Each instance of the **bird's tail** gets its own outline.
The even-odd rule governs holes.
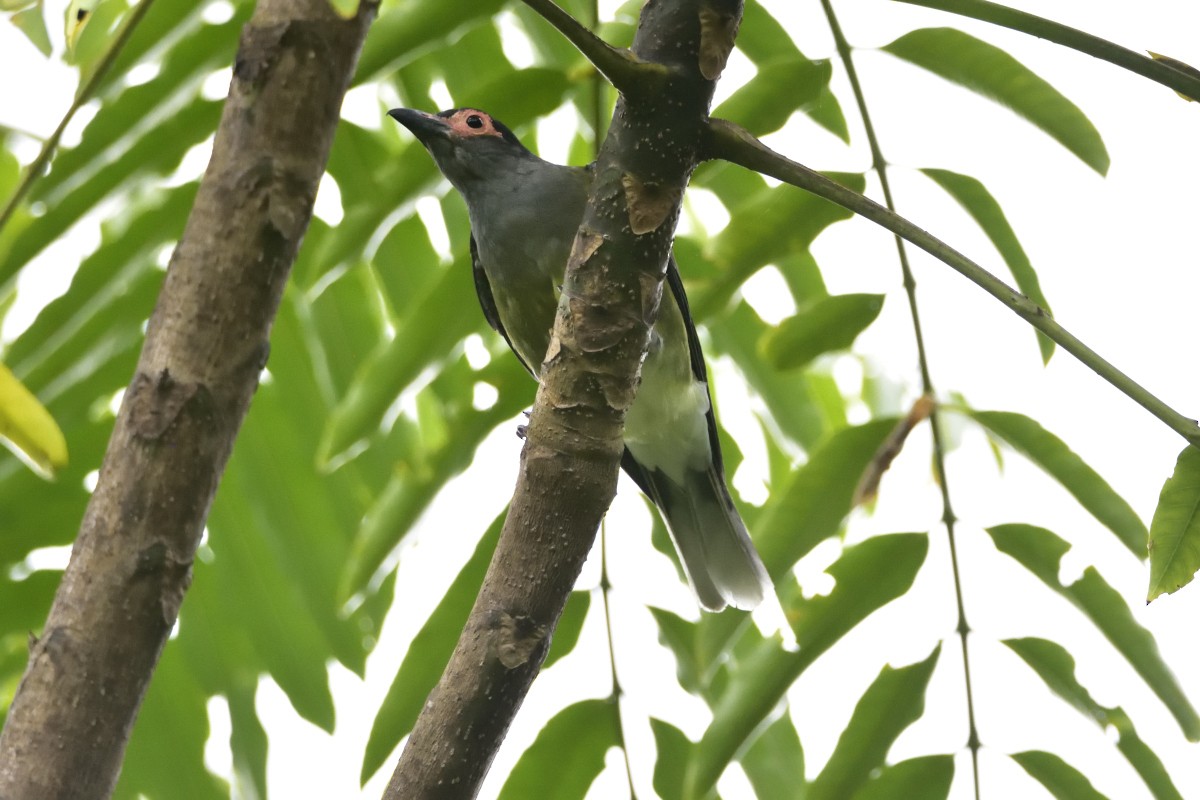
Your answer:
[[[741,609],[753,609],[763,600],[765,588],[771,585],[765,568],[731,499],[721,475],[711,465],[708,470],[689,472],[682,487],[659,472],[654,474],[652,480],[656,503],[662,512],[690,583],[701,604],[708,610],[718,611],[729,605]]]

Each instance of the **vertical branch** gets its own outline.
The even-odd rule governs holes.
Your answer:
[[[344,95],[377,4],[364,0],[353,19],[341,19],[325,0],[261,0],[242,34],[230,88],[208,167],[182,237],[174,253],[90,501],[41,638],[32,644],[29,662],[0,735],[0,798],[107,797],[114,788],[134,719],[191,580],[191,567],[211,502],[267,356],[269,331],[293,261],[310,218],[317,185],[325,167]]]
[[[601,575],[600,585],[610,665],[611,687],[609,700],[613,714],[618,746],[621,750],[626,776],[630,800],[638,800],[633,778],[630,756],[625,737],[621,702],[623,694],[617,670],[612,620],[611,595],[612,585],[608,574],[607,543],[607,524],[602,522],[600,532]],[[597,71],[591,76],[591,124],[593,132],[593,159],[597,158],[604,135],[604,88],[606,83],[601,73]],[[591,0],[589,27],[594,33],[598,32],[600,24],[599,0]]]
[[[610,130],[599,151],[585,215],[574,241],[563,284],[550,345],[540,372],[540,386],[527,431],[517,486],[493,560],[451,660],[416,722],[384,796],[390,800],[461,799],[474,797],[495,753],[541,665],[563,607],[615,492],[623,441],[625,413],[634,400],[638,375],[656,316],[680,202],[706,137],[709,108],[719,69],[701,54],[706,45],[716,50],[732,46],[733,23],[724,38],[702,29],[716,6],[721,20],[740,21],[739,0],[658,0],[643,6],[631,54],[607,46],[548,0],[524,0],[586,53],[622,89]]]
[[[916,284],[910,265],[904,240],[896,234],[895,241],[916,344],[923,394],[934,401],[929,415],[935,471],[941,493],[943,509],[942,520],[946,530],[950,554],[957,611],[956,631],[960,639],[964,673],[968,724],[968,744],[972,760],[974,793],[976,800],[980,799],[979,758],[980,741],[976,724],[968,644],[969,626],[966,618],[955,531],[956,517],[952,506],[945,463],[945,452],[935,391],[931,376],[916,293]],[[839,54],[846,69],[870,148],[873,167],[878,175],[887,210],[896,211],[887,171],[887,163],[883,155],[857,74],[851,50],[838,21],[830,0],[820,0]]]

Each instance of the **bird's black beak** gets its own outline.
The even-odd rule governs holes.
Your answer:
[[[445,138],[449,134],[450,128],[449,124],[444,118],[413,109],[403,108],[396,108],[387,112],[391,117],[411,131],[418,140],[425,144],[435,138]]]

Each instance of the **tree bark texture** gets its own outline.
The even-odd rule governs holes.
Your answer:
[[[596,165],[596,178],[567,269],[551,344],[542,366],[540,386],[522,454],[518,482],[497,550],[454,654],[419,717],[384,795],[390,800],[456,800],[475,797],[492,760],[546,654],[553,630],[614,495],[623,443],[624,416],[635,396],[639,371],[659,305],[665,271],[683,191],[699,157],[711,96],[729,50],[718,43],[713,59],[714,33],[730,47],[741,15],[741,0],[649,0],[643,8],[633,47],[635,80],[616,87],[623,93]]]
[[[286,280],[308,222],[340,113],[340,106],[377,4],[364,0],[353,19],[340,18],[325,0],[262,0],[243,33],[212,157],[150,322],[137,368],[126,394],[67,568],[41,636],[32,644],[30,659],[0,737],[0,799],[13,800],[108,797],[115,785],[132,725],[191,578],[192,563],[214,493],[268,355],[268,336]]]

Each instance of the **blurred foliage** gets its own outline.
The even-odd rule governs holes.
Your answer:
[[[340,195],[341,221],[313,220],[274,328],[270,361],[217,496],[176,635],[167,647],[134,731],[117,797],[226,797],[231,789],[204,766],[208,699],[220,696],[229,704],[235,782],[242,796],[266,797],[267,737],[254,705],[261,677],[274,679],[301,717],[328,731],[335,725],[328,664],[334,660],[361,676],[400,581],[413,581],[400,546],[439,491],[469,466],[481,441],[531,403],[534,387],[473,308],[465,208],[453,192],[439,198],[450,250],[441,253],[414,204],[445,189],[426,153],[394,125],[342,122],[327,170]],[[798,645],[761,633],[741,611],[690,619],[650,609],[678,672],[649,679],[676,683],[708,705],[713,718],[697,743],[666,722],[649,720],[658,746],[653,785],[663,798],[705,799],[734,761],[762,798],[945,798],[955,777],[954,750],[888,763],[891,744],[922,715],[933,668],[959,651],[959,642],[929,642],[924,661],[892,668],[884,651],[871,654],[878,677],[864,690],[825,767],[807,782],[802,742],[787,713],[787,692],[816,660],[882,606],[903,600],[919,581],[949,579],[921,572],[930,543],[926,533],[883,534],[843,549],[828,571],[835,588],[817,596],[798,585],[792,567],[820,544],[841,536],[860,479],[896,422],[870,401],[871,420],[850,423],[880,385],[845,394],[832,379],[832,366],[880,313],[883,295],[829,295],[810,246],[848,212],[726,164],[698,169],[693,184],[713,192],[732,220],[720,233],[698,228],[675,245],[709,357],[730,361],[750,392],[766,439],[770,478],[766,500],[743,506]],[[60,150],[0,232],[0,311],[11,307],[17,282],[58,239],[97,223],[101,235],[64,288],[3,351],[3,361],[60,426],[72,459],[47,456],[59,479],[48,483],[10,457],[0,461],[0,708],[7,708],[24,665],[25,637],[44,620],[59,574],[39,566],[38,551],[72,541],[173,245],[183,229],[201,170],[186,154],[208,147],[221,107],[204,89],[227,71],[252,4],[156,0],[99,86],[79,144]],[[578,54],[524,6],[493,0],[385,1],[362,56],[355,87],[371,92],[381,122],[387,98],[430,110],[447,94],[458,104],[486,104],[532,145],[535,121],[564,107],[574,113],[573,153],[587,153],[615,100]],[[999,48],[951,28],[913,30],[882,49],[1016,110],[1100,173],[1109,165],[1101,136],[1071,101]],[[757,72],[716,110],[759,135],[779,130],[798,114],[850,142],[843,104],[830,88],[833,63],[804,57],[788,31],[754,0],[748,0],[738,45]],[[1124,599],[1093,568],[1069,586],[1057,574],[1066,543],[1041,527],[1015,522],[990,529],[996,545],[1089,619],[1174,714],[1187,738],[1200,738],[1200,720]],[[410,727],[458,634],[499,532],[475,531],[476,549],[414,638],[373,726],[360,770],[363,781],[384,766]],[[623,739],[617,702],[581,698],[558,710],[507,777],[501,797],[581,798]],[[1146,556],[1146,526],[1104,480],[1054,435],[1021,414],[964,410],[963,420],[1043,468],[1140,559]],[[1073,658],[1059,645],[1038,638],[1005,641],[1047,686],[1086,716],[1120,732],[1116,746],[1159,799],[1180,795],[1123,710],[1099,705],[1076,678]],[[1153,594],[1190,581],[1200,559],[1195,509],[1200,468],[1188,449],[1165,492],[1153,529],[1171,552],[1156,554]],[[1043,302],[1035,271],[994,196],[975,178],[931,167],[923,171],[965,207],[1001,253],[1023,291]],[[85,24],[70,25],[71,61],[86,76],[129,7],[117,1],[86,4]],[[1100,797],[1086,776],[1051,752],[1027,751],[1011,758],[1057,797]],[[779,269],[798,311],[776,326],[763,320],[740,293],[741,284],[769,265]],[[551,661],[566,656],[606,608],[577,591],[556,636]],[[40,48],[48,49],[41,3],[7,1],[0,6]],[[11,131],[0,143],[0,204],[14,192],[20,172]],[[611,42],[628,44],[640,2],[632,0],[600,28]],[[467,358],[466,340],[482,334],[491,359]],[[149,81],[130,82],[130,69],[150,63],[158,70]],[[512,55],[513,26],[529,41],[529,57]],[[559,5],[586,21],[591,4],[570,0]],[[861,191],[866,176],[840,173],[838,181]],[[727,435],[729,463],[741,456]],[[499,400],[478,401],[483,386]]]

